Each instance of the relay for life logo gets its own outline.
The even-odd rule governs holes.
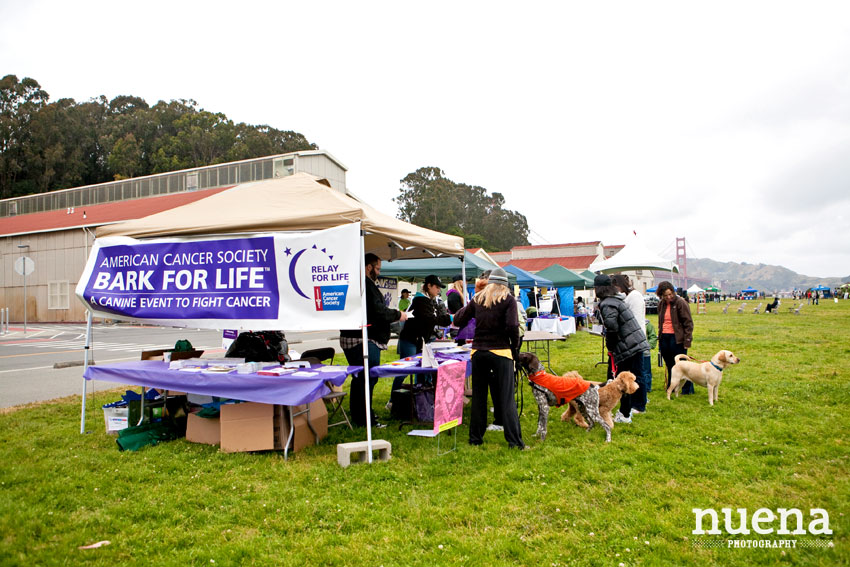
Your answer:
[[[340,262],[334,260],[334,253],[326,247],[321,248],[314,243],[311,247],[294,250],[290,247],[284,247],[283,252],[284,257],[290,258],[288,272],[290,284],[297,295],[313,303],[315,311],[343,311],[344,309],[352,274],[341,267]]]

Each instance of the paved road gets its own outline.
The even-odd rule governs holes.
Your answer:
[[[86,325],[64,324],[46,325],[29,326],[25,334],[22,327],[11,326],[9,334],[0,334],[0,408],[47,400],[83,392],[82,366],[54,368],[55,363],[83,363]],[[220,331],[168,328],[121,324],[117,325],[95,325],[92,332],[93,360],[98,364],[139,359],[140,351],[161,348],[171,348],[177,340],[188,339],[194,347],[205,351],[204,356],[222,356],[223,352]],[[287,333],[291,349],[299,351],[331,345],[339,351],[336,331]],[[88,384],[88,393],[123,386],[119,384],[94,381]]]

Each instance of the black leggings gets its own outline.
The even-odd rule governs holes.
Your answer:
[[[510,447],[524,448],[514,395],[514,360],[497,355],[489,351],[479,350],[472,357],[472,398],[470,412],[469,443],[475,445],[481,445],[487,425],[487,408],[488,388],[493,401],[496,414],[500,416],[504,427],[504,436]]]
[[[665,389],[670,387],[670,373],[675,363],[675,356],[682,354],[687,354],[687,349],[681,344],[676,342],[675,335],[662,333],[659,337],[659,350],[667,368],[665,384]],[[690,381],[686,380],[682,388],[682,394],[694,394],[694,388]]]

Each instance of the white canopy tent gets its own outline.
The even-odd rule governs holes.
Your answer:
[[[687,289],[687,293],[694,295],[700,293],[705,293],[705,290],[704,290],[694,283],[692,286]]]
[[[604,273],[614,273],[629,270],[664,270],[678,273],[679,268],[673,261],[665,259],[647,249],[637,237],[633,236],[627,244],[615,255],[608,259],[592,263],[588,268],[591,272]]]
[[[356,223],[360,223],[359,295],[361,310],[367,417],[371,407],[369,395],[365,276],[361,259],[370,251],[385,259],[451,256],[464,257],[463,239],[412,225],[378,211],[331,188],[326,180],[304,173],[299,173],[285,178],[240,185],[199,201],[139,219],[100,227],[96,233],[97,237],[165,238],[176,237],[208,237],[315,231]],[[94,249],[77,291],[81,299],[87,283],[85,275],[91,274],[95,253]],[[81,432],[84,431],[86,385],[84,379]],[[87,334],[87,353],[90,344],[91,312],[95,309],[86,301],[89,312],[89,330]],[[371,423],[367,418],[367,438],[371,463]],[[117,318],[146,321],[140,318],[117,314]],[[182,326],[179,318],[175,317],[175,326]]]

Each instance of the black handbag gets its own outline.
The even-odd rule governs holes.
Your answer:
[[[287,362],[291,360],[288,351],[288,343],[283,332],[278,331],[241,332],[224,355],[228,358],[244,358],[246,362]]]

